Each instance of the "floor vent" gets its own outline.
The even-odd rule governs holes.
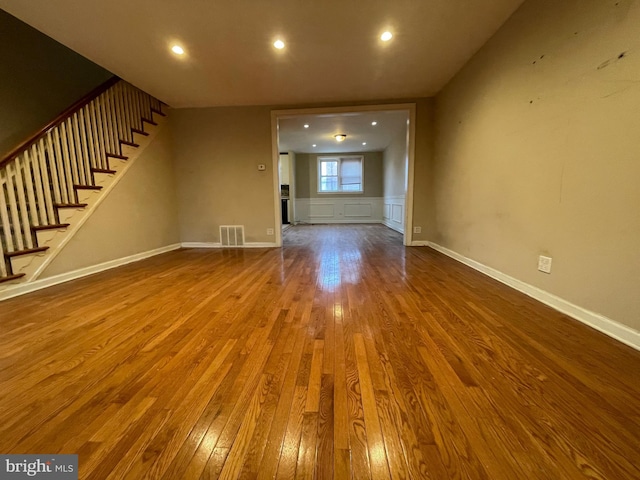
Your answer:
[[[244,225],[220,225],[220,242],[223,247],[240,246],[244,245]]]

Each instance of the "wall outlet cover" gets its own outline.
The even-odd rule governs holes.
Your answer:
[[[541,255],[539,256],[538,269],[540,272],[551,274],[552,259],[553,258]]]
[[[272,228],[268,228],[267,231],[267,235],[274,235],[274,229]]]
[[[414,226],[413,229],[413,233],[418,234],[422,233],[421,232],[421,226]]]

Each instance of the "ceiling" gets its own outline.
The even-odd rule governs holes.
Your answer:
[[[183,0],[179,1],[133,0],[0,0],[1,8],[121,77],[175,107],[200,107],[242,105],[293,105],[423,97],[435,95],[501,25],[523,0],[326,0]],[[187,53],[179,58],[168,50],[175,43],[182,45]],[[395,36],[387,43],[380,40],[380,34],[387,29]],[[287,44],[281,51],[274,48],[273,43],[278,37]]]
[[[406,135],[407,122],[409,118],[409,110],[397,111],[361,112],[308,115],[301,115],[279,118],[279,151],[284,152],[293,151],[299,153],[346,153],[376,151],[383,151],[397,135]],[[344,133],[348,137],[342,142],[337,142],[333,135]],[[305,129],[305,124],[310,126]]]

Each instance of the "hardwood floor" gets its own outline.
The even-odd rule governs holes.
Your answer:
[[[309,226],[288,228],[283,249],[180,250],[0,303],[0,453],[79,453],[80,478],[183,479],[283,478],[512,479],[640,479],[640,354],[428,248],[403,248],[400,235],[382,226]]]

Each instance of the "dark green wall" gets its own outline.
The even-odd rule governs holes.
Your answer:
[[[109,78],[111,73],[5,12],[0,9],[0,158],[50,121],[69,106]]]

